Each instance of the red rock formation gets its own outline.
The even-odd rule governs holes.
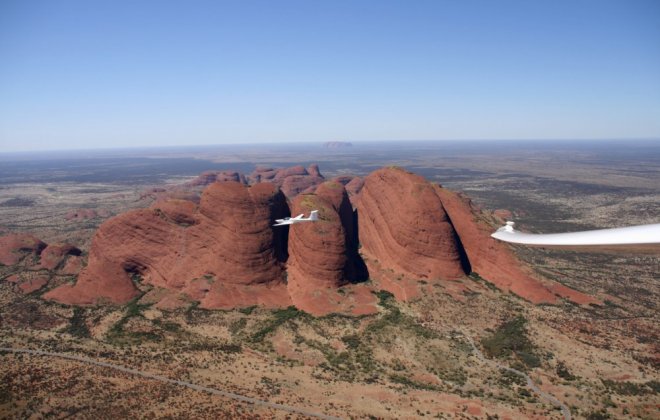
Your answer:
[[[277,173],[277,170],[272,168],[266,167],[258,167],[247,177],[250,183],[257,183],[274,179]]]
[[[289,176],[283,179],[281,183],[281,190],[288,198],[292,198],[301,193],[306,192],[311,192],[319,183],[323,182],[323,178],[319,178],[315,177],[294,175],[295,176]]]
[[[194,190],[190,190],[190,185],[183,185],[185,186],[180,186],[164,188],[150,188],[142,192],[140,196],[140,200],[151,200],[154,202],[161,202],[173,199],[191,201],[198,204],[200,200],[200,196],[198,192]]]
[[[0,237],[0,264],[7,265],[15,265],[28,255],[37,257],[46,246],[46,244],[36,237],[30,234],[14,233]]]
[[[28,294],[38,290],[45,286],[49,280],[49,275],[39,275],[34,277],[26,279],[19,283],[18,287],[24,294]]]
[[[506,209],[498,209],[493,211],[493,215],[503,221],[507,221],[512,219],[513,215],[511,211]]]
[[[49,244],[40,254],[40,267],[49,270],[55,270],[64,266],[69,256],[81,256],[81,250],[69,244]]]
[[[44,298],[72,304],[89,304],[105,300],[114,303],[123,303],[140,294],[130,277],[140,275],[144,283],[194,296],[207,308],[216,307],[218,291],[228,287],[264,285],[271,289],[284,288],[283,274],[274,245],[278,240],[270,225],[276,217],[283,217],[287,212],[284,196],[271,184],[265,183],[249,187],[237,182],[216,182],[205,188],[199,205],[181,200],[174,200],[155,204],[150,208],[131,211],[106,221],[94,236],[87,266],[81,273],[75,286],[64,285],[47,293]],[[256,286],[237,306],[254,304],[269,299],[260,297]],[[286,305],[291,302],[284,300],[281,304]],[[201,287],[200,279],[205,279]]]
[[[281,169],[276,169],[264,167],[257,167],[254,172],[246,178],[252,184],[263,182],[271,182],[281,189],[284,194],[290,199],[301,193],[306,193],[313,192],[316,186],[325,180],[321,174],[317,164],[312,164],[307,169],[300,165]]]
[[[535,278],[529,269],[522,265],[506,245],[490,237],[493,228],[480,219],[478,213],[473,209],[470,200],[450,191],[435,185],[436,190],[465,250],[473,271],[502,290],[510,291],[533,303],[556,303],[559,295],[580,304],[597,302],[597,300],[560,284]]]
[[[63,267],[59,269],[59,273],[65,275],[77,275],[82,270],[83,266],[83,257],[81,256],[70,255],[67,259]]]
[[[296,224],[289,232],[288,290],[294,304],[299,308],[316,315],[356,309],[349,308],[345,299],[337,293],[337,288],[352,281],[365,280],[367,276],[366,269],[358,256],[353,223],[353,211],[344,188],[341,184],[330,181],[322,184],[318,187],[315,194],[300,194],[292,201],[292,214],[308,213],[312,210],[318,210],[320,221],[313,223]],[[375,303],[373,296],[359,296],[364,306],[361,310]]]
[[[338,176],[332,180],[340,183],[345,186],[346,190],[349,195],[349,198],[354,195],[358,194],[362,188],[364,184],[364,179],[360,177],[356,176]]]
[[[323,178],[323,177],[320,172],[320,170],[318,164],[309,164],[311,165],[307,168],[307,172],[308,172],[310,176],[315,177]]]
[[[460,278],[466,274],[462,265],[460,245],[440,199],[432,185],[423,178],[398,168],[387,168],[375,171],[365,178],[363,187],[357,202],[359,221],[359,234],[362,250],[369,258],[376,259],[382,267],[419,279],[425,279],[435,281]]]
[[[209,185],[214,182],[229,182],[227,181],[239,182],[245,184],[247,183],[246,179],[244,175],[238,172],[234,171],[206,171],[201,174],[196,178],[189,182],[188,185],[193,186],[205,186]]]
[[[201,307],[226,309],[257,304],[269,307],[285,307],[291,304],[316,316],[336,312],[363,314],[376,312],[375,298],[368,285],[351,285],[370,276],[358,252],[358,243],[362,244],[362,252],[377,265],[375,283],[405,300],[434,290],[430,284],[420,288],[420,279],[437,284],[460,300],[464,288],[460,283],[444,281],[462,278],[472,270],[503,290],[512,292],[534,303],[556,302],[559,295],[579,303],[593,303],[595,299],[556,283],[536,278],[518,262],[507,246],[489,238],[493,227],[483,222],[484,216],[465,199],[402,169],[390,168],[375,171],[364,179],[357,177],[342,177],[326,182],[315,164],[306,169],[301,166],[283,169],[257,168],[247,179],[234,172],[206,174],[202,183],[211,182],[197,202],[170,198],[176,191],[185,196],[186,190],[168,189],[153,192],[156,201],[149,208],[131,211],[104,222],[94,236],[87,265],[81,272],[75,285],[65,284],[45,294],[45,298],[71,304],[92,304],[98,302],[124,303],[141,294],[141,283],[155,286],[144,298],[160,308],[171,309],[199,300]],[[47,245],[30,235],[9,235],[0,238],[0,264],[15,264],[28,255],[41,256],[41,267],[60,274],[75,274],[82,266],[80,251],[68,245]],[[319,211],[320,221],[275,228],[271,226],[275,219],[299,213],[309,214],[314,209]],[[47,283],[37,278],[27,284],[22,277],[18,285],[26,291],[36,290]],[[349,200],[353,200],[359,214],[359,233],[356,214]],[[283,192],[292,197],[290,213]]]
[[[274,179],[277,180],[286,178],[292,176],[309,176],[308,172],[301,164],[296,166],[280,169],[276,173]]]

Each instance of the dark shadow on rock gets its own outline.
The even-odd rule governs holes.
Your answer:
[[[271,206],[270,219],[270,223],[273,234],[273,245],[275,257],[278,262],[283,263],[288,260],[288,245],[289,227],[288,225],[275,227],[275,220],[291,216],[290,209],[285,196],[280,190],[274,196]]]
[[[347,230],[347,254],[348,259],[346,269],[346,278],[352,283],[357,283],[367,281],[369,278],[369,274],[367,266],[359,252],[360,245],[359,240],[359,225],[358,210],[351,207],[350,211],[351,219],[351,231]]]

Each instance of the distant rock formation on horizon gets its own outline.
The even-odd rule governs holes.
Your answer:
[[[322,147],[329,148],[338,148],[351,147],[352,143],[351,142],[343,141],[328,141],[330,142],[325,142]]]

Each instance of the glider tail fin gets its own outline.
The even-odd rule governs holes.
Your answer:
[[[312,210],[310,214],[310,220],[313,221],[317,221],[318,219],[318,211],[316,210]]]

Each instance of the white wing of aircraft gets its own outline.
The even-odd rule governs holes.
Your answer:
[[[293,218],[288,217],[283,219],[276,219],[276,223],[272,226],[277,226],[290,225],[303,222],[311,222],[318,221],[318,210],[312,210],[309,218],[303,218],[304,214],[301,214]]]
[[[491,237],[506,242],[531,246],[572,249],[576,250],[585,249],[594,250],[605,249],[614,249],[649,250],[660,251],[660,223],[618,228],[584,231],[568,233],[542,234],[533,234],[516,231],[514,227],[514,222],[507,222],[505,227],[499,228]]]

